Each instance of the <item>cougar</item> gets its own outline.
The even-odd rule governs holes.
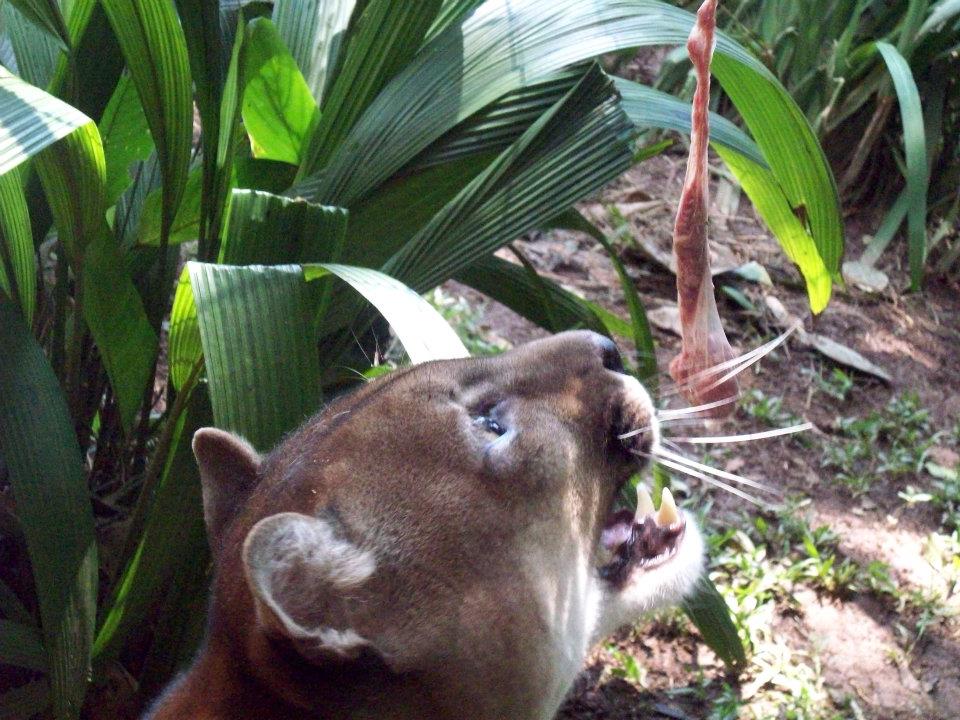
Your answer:
[[[619,505],[621,490],[659,440],[652,399],[637,380],[623,373],[617,346],[600,335],[577,330],[537,341],[495,357],[432,362],[396,371],[334,402],[263,457],[243,439],[212,427],[197,431],[192,442],[202,478],[204,512],[215,568],[206,639],[193,665],[163,694],[146,716],[152,720],[407,718],[547,719],[554,716],[593,643],[652,609],[678,601],[692,589],[702,569],[703,542],[694,522],[665,491],[659,511],[641,490],[636,513]]]

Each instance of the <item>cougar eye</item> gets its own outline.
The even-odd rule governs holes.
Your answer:
[[[497,420],[491,417],[485,415],[481,415],[475,418],[474,422],[482,427],[486,430],[499,436],[504,434],[505,430]]]

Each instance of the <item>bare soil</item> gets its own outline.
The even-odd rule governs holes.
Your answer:
[[[710,233],[718,261],[739,264],[754,259],[766,268],[774,284],[766,286],[724,276],[715,278],[715,286],[732,285],[754,304],[755,312],[720,298],[722,318],[733,345],[744,352],[780,330],[766,309],[765,296],[771,295],[804,321],[805,328],[847,345],[889,372],[891,384],[849,370],[857,384],[844,401],[817,390],[812,375],[829,373],[835,364],[794,340],[742,376],[742,387],[782,398],[784,411],[812,422],[828,441],[840,417],[862,417],[905,392],[915,392],[938,428],[953,427],[960,419],[960,287],[931,278],[923,294],[906,294],[905,247],[890,247],[878,265],[892,280],[882,295],[837,288],[829,308],[819,317],[811,317],[800,275],[759,222],[744,197],[740,202],[728,182],[714,178]],[[960,718],[960,623],[947,617],[931,625],[916,642],[907,641],[909,620],[890,602],[865,591],[839,598],[800,587],[771,621],[772,640],[815,660],[824,688],[836,702],[836,717],[856,717],[850,698],[863,717],[880,720]],[[744,476],[762,479],[790,494],[806,497],[811,526],[828,525],[840,536],[839,552],[864,566],[873,561],[885,562],[902,589],[922,591],[938,581],[937,570],[923,559],[924,538],[939,528],[940,514],[927,504],[907,505],[898,495],[908,482],[922,489],[930,483],[929,475],[877,476],[868,492],[856,498],[821,466],[820,443],[808,447],[778,438],[744,446],[726,459]],[[747,703],[756,669],[737,679],[728,675],[691,626],[657,620],[615,637],[614,645],[595,650],[558,718],[717,718],[715,701],[725,681]],[[676,153],[645,162],[580,209],[613,236],[608,207],[616,207],[635,235],[669,250],[675,199],[679,197],[685,158]],[[628,313],[614,270],[601,247],[585,236],[559,231],[529,237],[516,244],[543,274],[626,318]],[[676,302],[673,276],[637,245],[621,239],[619,248],[648,311]],[[455,285],[451,289],[484,306],[484,329],[516,345],[543,333],[505,308]],[[719,524],[743,522],[743,500],[714,491],[710,517]],[[876,217],[862,215],[847,222],[847,258],[859,257],[864,230],[876,226]],[[635,656],[644,670],[640,683],[618,674],[613,646]],[[667,330],[655,329],[660,368],[679,350],[679,338]],[[764,429],[741,410],[714,435]],[[959,461],[956,447],[933,447],[947,463]],[[726,717],[788,717],[782,712],[755,712]],[[947,603],[960,609],[955,595]]]

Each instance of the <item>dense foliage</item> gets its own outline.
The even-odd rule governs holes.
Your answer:
[[[271,4],[180,0],[75,0],[63,3],[22,0],[5,4],[0,76],[0,340],[0,466],[16,502],[15,534],[2,547],[17,558],[25,547],[33,577],[0,574],[0,662],[6,663],[0,702],[11,718],[49,710],[57,718],[72,718],[117,677],[136,679],[138,699],[149,697],[194,650],[202,629],[208,568],[197,475],[188,444],[193,428],[212,423],[241,433],[265,450],[333,394],[355,381],[375,314],[355,290],[382,312],[414,361],[463,353],[460,343],[417,294],[456,276],[553,330],[581,325],[618,332],[625,324],[530,272],[491,253],[532,228],[586,223],[570,207],[649,154],[633,142],[638,128],[688,129],[688,108],[670,95],[605,74],[592,59],[603,52],[684,40],[692,22],[688,12],[651,0],[422,0],[278,0]],[[826,306],[842,255],[842,232],[834,180],[815,136],[800,110],[769,70],[729,37],[721,37],[713,70],[753,135],[715,118],[714,145],[804,276],[814,312]],[[689,610],[718,652],[733,662],[742,654],[723,605],[709,583]],[[632,333],[641,344],[650,338],[634,293]]]

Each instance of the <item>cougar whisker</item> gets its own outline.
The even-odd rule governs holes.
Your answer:
[[[752,487],[756,489],[774,494],[782,494],[779,490],[770,487],[758,481],[715,468],[688,458],[681,454],[660,447],[654,449],[653,453],[657,458],[669,460],[712,475]]]
[[[808,421],[801,424],[759,432],[725,436],[672,436],[671,440],[675,443],[698,444],[712,444],[745,442],[764,439],[802,432],[812,429],[814,425]]]

